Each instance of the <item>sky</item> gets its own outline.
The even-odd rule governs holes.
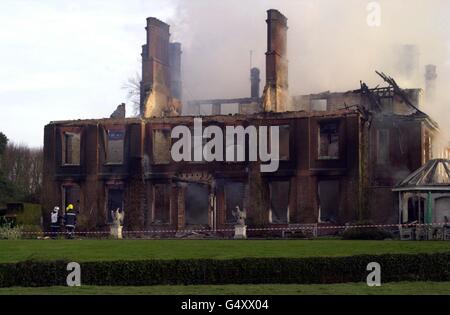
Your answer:
[[[43,145],[43,131],[45,124],[55,120],[108,117],[120,103],[127,102],[127,92],[122,87],[130,77],[140,70],[140,61],[141,46],[145,41],[145,18],[151,15],[165,19],[173,14],[173,5],[167,1],[42,1],[1,0],[0,6],[0,130],[12,141],[36,147]]]
[[[357,89],[361,79],[372,85],[383,83],[374,71],[381,70],[397,78],[406,87],[423,87],[423,65],[430,63],[437,64],[439,91],[450,91],[450,24],[447,20],[450,9],[450,0],[409,0],[380,0],[381,22],[378,27],[369,27],[367,21],[369,0],[115,0],[67,1],[45,0],[38,1],[16,0],[1,0],[0,5],[0,130],[12,141],[36,147],[43,146],[43,128],[49,121],[108,117],[121,102],[127,103],[128,116],[133,112],[123,85],[140,70],[141,45],[145,43],[145,19],[150,16],[157,17],[171,25],[172,40],[182,42],[182,68],[184,100],[206,98],[247,97],[249,93],[250,49],[253,56],[251,64],[261,69],[261,79],[264,84],[264,55],[266,48],[266,9],[277,8],[288,17],[288,37],[289,80],[291,94],[300,94]],[[403,81],[398,72],[398,45],[416,44],[420,52],[420,68],[413,82]],[[449,103],[450,93],[441,92],[439,104],[427,108],[441,124],[450,126]]]

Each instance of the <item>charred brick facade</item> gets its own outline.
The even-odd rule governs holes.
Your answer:
[[[271,173],[261,173],[257,162],[173,162],[170,155],[171,140],[170,133],[173,127],[181,125],[192,127],[194,117],[139,119],[132,118],[117,120],[109,119],[51,123],[45,127],[45,171],[43,207],[44,211],[56,205],[63,207],[70,202],[80,210],[80,229],[106,229],[110,211],[120,206],[125,212],[125,228],[130,230],[151,229],[184,229],[193,227],[212,230],[231,226],[234,222],[231,214],[236,206],[244,207],[248,214],[248,221],[251,226],[286,226],[290,224],[315,223],[319,217],[317,186],[323,179],[338,186],[338,198],[331,210],[336,222],[343,223],[357,219],[361,201],[354,196],[360,196],[360,134],[365,122],[357,111],[342,110],[324,115],[316,115],[304,112],[276,114],[265,114],[203,117],[205,127],[211,124],[223,126],[281,126],[283,139],[280,144],[280,165],[278,171]],[[339,154],[335,159],[319,159],[318,142],[321,126],[334,123]],[[81,156],[79,164],[68,164],[63,162],[63,153],[68,133],[79,135],[78,148],[73,147]],[[118,141],[123,147],[122,160],[108,161],[118,153],[109,147]]]
[[[48,227],[49,211],[55,206],[65,207],[70,202],[80,211],[79,229],[84,230],[107,230],[111,211],[119,208],[125,211],[125,230],[161,230],[179,231],[196,228],[213,232],[234,225],[233,212],[237,206],[247,211],[247,224],[251,227],[263,226],[282,227],[303,224],[343,224],[360,220],[370,220],[376,223],[398,223],[398,201],[391,189],[399,180],[432,158],[432,144],[439,127],[420,109],[419,90],[401,90],[393,79],[380,74],[389,86],[371,89],[362,82],[360,89],[341,93],[325,93],[288,97],[286,46],[287,20],[278,10],[268,10],[268,50],[266,54],[266,83],[263,96],[259,97],[259,69],[251,69],[251,97],[235,99],[197,100],[186,103],[193,110],[193,116],[181,116],[181,45],[169,41],[169,25],[153,18],[147,19],[147,44],[143,46],[143,63],[141,89],[141,118],[117,118],[52,122],[45,127],[44,150],[44,171],[42,204],[44,223]],[[192,128],[202,106],[212,106],[211,116],[202,116],[204,126],[215,125],[223,130],[228,126],[277,126],[280,132],[279,167],[275,172],[261,173],[260,162],[230,162],[220,161],[174,162],[171,153],[173,128],[180,126]],[[237,114],[221,116],[223,106],[238,104]],[[248,154],[248,139],[245,145]]]

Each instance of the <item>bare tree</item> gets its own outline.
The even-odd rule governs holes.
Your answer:
[[[40,196],[43,172],[43,152],[42,148],[30,148],[27,146],[22,144],[8,143],[5,150],[2,161],[1,170],[5,178],[15,186],[27,198],[33,199],[33,201],[38,201]]]
[[[141,75],[138,73],[136,73],[135,76],[128,78],[127,82],[121,87],[127,91],[127,96],[128,100],[132,103],[133,107],[133,112],[135,116],[139,116],[140,112],[140,93]]]

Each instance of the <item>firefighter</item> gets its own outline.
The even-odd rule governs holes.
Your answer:
[[[73,239],[74,238],[73,234],[75,230],[77,218],[77,215],[72,204],[69,204],[66,209],[66,212],[64,218],[64,222],[66,230],[67,235],[65,236],[69,239]]]
[[[50,227],[51,231],[51,237],[54,239],[56,239],[58,231],[59,231],[59,212],[60,208],[56,206],[55,206],[51,212],[51,223]]]

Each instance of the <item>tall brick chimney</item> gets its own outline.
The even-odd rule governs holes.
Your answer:
[[[251,97],[254,98],[259,98],[260,96],[260,70],[257,68],[252,68],[250,72],[251,77]]]
[[[140,101],[141,117],[157,117],[173,115],[173,109],[171,93],[171,87],[169,51],[169,40],[170,38],[169,25],[155,18],[151,17],[147,19],[147,43],[142,48],[142,70],[141,93]]]
[[[430,64],[425,66],[425,91],[426,101],[431,103],[434,99],[436,91],[436,82],[437,76],[436,65],[435,65]]]
[[[263,103],[264,111],[282,112],[288,110],[288,72],[287,49],[287,18],[277,10],[272,9],[267,11],[268,15],[268,19],[266,20],[268,29],[267,36],[266,69],[266,83],[263,95]]]

